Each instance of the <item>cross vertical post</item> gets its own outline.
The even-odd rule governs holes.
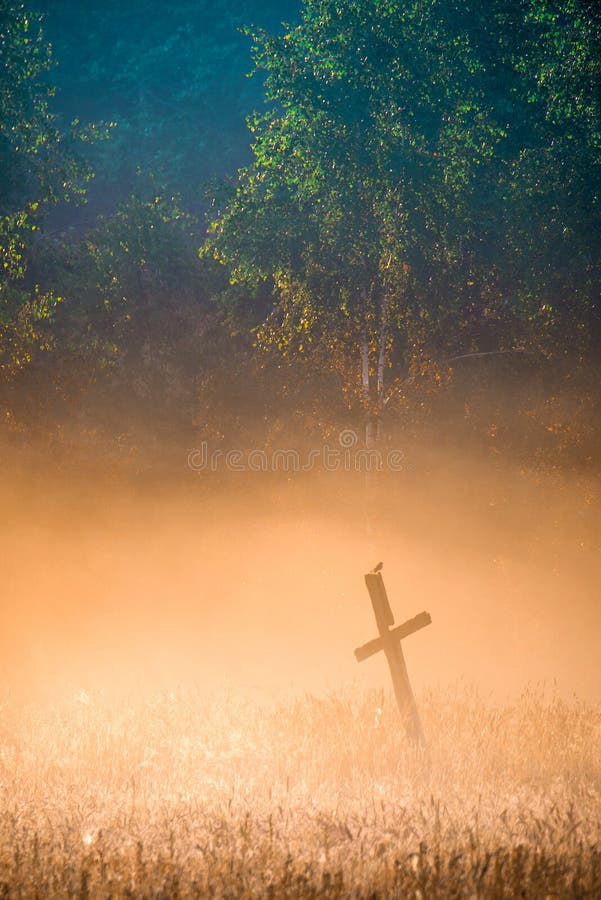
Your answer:
[[[379,637],[356,649],[355,656],[359,662],[380,651],[384,651],[390,670],[394,691],[398,706],[409,740],[416,745],[425,746],[425,741],[417,707],[410,682],[400,640],[431,623],[431,616],[425,612],[395,628],[393,615],[379,568],[365,575],[365,580],[370,596],[379,633]]]

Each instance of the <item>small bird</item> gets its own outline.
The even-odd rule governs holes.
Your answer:
[[[382,570],[383,566],[383,562],[378,562],[376,566],[372,569],[373,573],[376,573]]]

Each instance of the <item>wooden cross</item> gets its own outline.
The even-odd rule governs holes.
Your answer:
[[[401,644],[401,640],[431,623],[431,618],[428,612],[423,612],[393,629],[394,620],[381,573],[381,563],[372,571],[364,576],[370,596],[379,632],[379,637],[354,650],[357,661],[360,662],[383,650],[386,656],[390,670],[396,699],[409,739],[416,744],[424,745],[424,737],[415,700],[409,679]]]

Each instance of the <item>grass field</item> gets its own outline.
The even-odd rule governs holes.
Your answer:
[[[229,692],[208,697],[200,688],[112,699],[77,689],[53,704],[3,702],[0,723],[0,896],[11,897],[404,897],[496,897],[556,898],[601,897],[601,708],[533,689],[502,707],[464,687],[422,694],[418,700],[429,745],[429,762],[404,746],[396,710],[389,696],[350,687],[342,693],[263,703]]]

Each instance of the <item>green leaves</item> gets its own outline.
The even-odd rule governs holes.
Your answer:
[[[45,40],[39,15],[28,11],[13,0],[0,0],[0,311],[4,325],[0,333],[0,367],[7,374],[29,362],[35,349],[46,348],[48,342],[40,339],[36,323],[50,318],[53,307],[52,294],[46,293],[38,286],[25,283],[36,239],[48,210],[60,202],[83,199],[92,170],[77,156],[75,145],[82,136],[76,126],[67,135],[58,129],[49,108],[53,90],[45,78],[53,66],[51,47]],[[84,133],[89,140],[91,130]]]
[[[229,266],[233,280],[273,279],[276,317],[265,333],[285,352],[306,353],[307,341],[296,342],[297,321],[310,321],[315,337],[327,328],[352,336],[345,353],[365,335],[371,352],[395,358],[394,346],[409,343],[403,333],[410,318],[429,323],[424,339],[440,352],[491,348],[487,320],[505,317],[503,341],[511,341],[520,318],[526,335],[534,296],[576,312],[598,302],[600,203],[599,117],[601,20],[594,6],[581,0],[495,0],[486,6],[470,1],[427,0],[421,3],[305,0],[301,24],[281,36],[253,31],[255,67],[265,74],[266,95],[274,111],[252,120],[254,159],[212,221],[205,251]],[[312,317],[305,317],[307,297],[311,297]],[[298,305],[296,317],[290,312],[294,296]],[[460,346],[469,333],[470,347]]]

